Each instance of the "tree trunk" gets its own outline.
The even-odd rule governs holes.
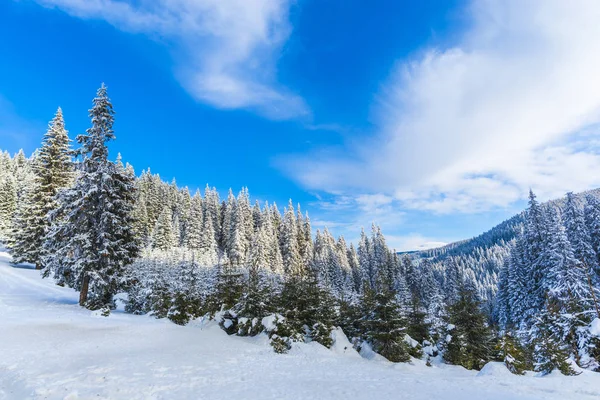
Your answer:
[[[40,262],[37,262],[35,265],[35,269],[37,270],[41,270],[42,268],[42,266]]]
[[[88,292],[90,278],[87,274],[83,279],[82,285],[80,293],[79,306],[84,306],[87,300]]]

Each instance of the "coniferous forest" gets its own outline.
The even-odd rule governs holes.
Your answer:
[[[29,158],[22,151],[13,156],[5,152],[0,154],[0,241],[9,249],[15,263],[31,263],[47,278],[79,292],[80,305],[108,316],[121,301],[130,314],[147,314],[183,325],[198,318],[214,319],[230,335],[248,336],[267,335],[275,352],[285,353],[297,342],[315,341],[329,348],[333,344],[332,332],[340,327],[357,350],[371,350],[394,362],[407,362],[413,357],[429,361],[440,356],[447,363],[480,370],[489,360],[503,361],[515,375],[531,369],[546,374],[556,369],[570,376],[582,368],[600,372],[600,195],[594,191],[581,194],[567,193],[566,198],[541,204],[531,191],[527,210],[476,238],[432,250],[403,254],[389,248],[381,229],[375,224],[360,233],[360,242],[353,244],[327,230],[312,230],[309,215],[291,201],[280,210],[277,204],[253,202],[246,187],[221,198],[215,187],[195,192],[164,181],[149,169],[138,173],[118,155],[109,154],[108,144],[117,138],[113,128],[115,113],[105,86],[101,86],[91,104],[89,129],[71,139],[60,107],[51,121],[38,149]]]

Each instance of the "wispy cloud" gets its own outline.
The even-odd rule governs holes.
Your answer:
[[[291,0],[133,0],[129,1],[107,0],[34,0],[45,7],[57,8],[77,18],[103,20],[124,31],[164,38],[183,54],[177,57],[176,75],[184,87],[198,100],[223,109],[248,109],[272,119],[289,119],[308,115],[310,112],[303,99],[277,83],[276,63],[282,46],[291,32],[291,28],[288,17]]]
[[[429,238],[417,233],[411,233],[406,235],[386,235],[386,242],[390,248],[395,249],[398,251],[409,251],[424,250],[441,247],[448,243]]]
[[[354,197],[353,192],[387,195],[405,209],[427,210],[439,213],[477,212],[506,206],[522,198],[530,186],[545,198],[560,195],[569,190],[581,190],[600,185],[600,175],[594,173],[600,166],[597,125],[600,121],[600,36],[600,3],[592,0],[565,1],[561,0],[488,0],[475,2],[466,10],[471,23],[451,48],[423,48],[408,60],[400,60],[376,97],[377,136],[369,142],[337,149],[324,149],[314,154],[288,159],[287,171],[308,188]]]

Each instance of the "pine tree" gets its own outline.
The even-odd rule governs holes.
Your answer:
[[[178,269],[178,274],[174,290],[173,299],[167,317],[176,324],[185,325],[192,319],[200,316],[202,312],[202,295],[199,289],[199,267],[194,258],[190,261],[182,260]]]
[[[524,299],[523,313],[525,320],[530,318],[543,308],[546,285],[544,279],[546,275],[546,266],[543,259],[544,251],[548,238],[547,234],[548,230],[548,220],[545,211],[541,205],[537,202],[536,197],[530,189],[529,198],[529,207],[527,211],[526,216],[524,235],[525,239],[524,254],[524,259],[525,263],[528,267],[528,273],[526,278],[527,286],[526,296]]]
[[[13,219],[17,206],[17,197],[16,184],[11,176],[4,176],[0,181],[0,241],[6,241],[9,237],[13,227],[12,224]]]
[[[73,187],[59,193],[59,208],[51,214],[53,222],[46,240],[44,262],[47,269],[46,274],[70,275],[66,281],[80,291],[80,304],[91,308],[112,307],[112,297],[121,287],[124,268],[132,262],[138,253],[138,245],[134,238],[132,213],[135,191],[132,178],[116,165],[108,160],[107,142],[115,138],[112,127],[114,110],[106,92],[106,88],[103,84],[98,91],[89,114],[92,121],[92,127],[76,139],[82,146],[76,153],[82,157],[78,176]]]
[[[352,274],[353,282],[353,289],[355,293],[362,293],[362,279],[359,262],[358,255],[352,242],[348,251],[347,257]]]
[[[294,208],[290,199],[288,207],[285,211],[284,217],[280,229],[280,241],[284,270],[286,274],[297,275],[304,275],[304,270],[303,265],[298,248],[298,231],[296,223],[296,218],[294,214]]]
[[[575,258],[583,265],[593,271],[596,267],[596,254],[592,246],[592,242],[588,228],[585,223],[584,211],[580,203],[573,193],[569,192],[567,195],[567,199],[563,217],[565,229],[568,239],[571,244]]]
[[[153,248],[159,249],[165,251],[166,251],[176,246],[176,238],[171,217],[172,213],[171,209],[169,207],[165,207],[156,222],[153,232]]]
[[[214,266],[219,262],[219,258],[217,242],[215,236],[215,232],[212,223],[212,218],[206,218],[203,222],[200,239],[199,247],[199,251],[201,255],[201,263],[206,266]]]
[[[231,310],[239,302],[244,290],[244,275],[242,270],[228,263],[217,268],[219,268],[216,286],[213,298],[212,312]]]
[[[575,373],[568,361],[569,355],[569,351],[568,346],[561,340],[560,336],[562,328],[559,321],[560,317],[560,309],[559,302],[549,294],[546,300],[546,307],[536,318],[530,334],[534,348],[534,366],[536,371],[546,375],[556,369],[557,369],[565,375],[574,375]]]
[[[188,224],[186,230],[185,244],[189,249],[196,250],[200,249],[201,243],[201,239],[203,232],[203,224],[204,220],[202,206],[202,202],[199,193],[197,192],[192,199],[192,203],[190,207],[190,212]]]
[[[23,200],[23,208],[13,236],[12,255],[15,262],[29,262],[35,264],[37,269],[41,269],[42,249],[48,226],[47,214],[57,206],[55,198],[58,192],[71,184],[73,176],[73,166],[71,158],[70,142],[65,126],[62,111],[59,107],[54,118],[50,123],[47,131],[43,139],[42,146],[36,155],[33,164],[34,182],[31,183]]]
[[[460,365],[468,369],[481,369],[491,356],[491,333],[486,323],[486,317],[480,308],[481,304],[474,287],[463,283],[459,288],[456,301],[448,307],[448,324],[450,340],[446,344],[446,350],[444,354],[444,358],[449,364]]]
[[[307,271],[306,274],[292,274],[287,276],[282,289],[279,301],[279,309],[286,321],[286,326],[289,331],[289,335],[297,338],[303,336],[307,339],[315,341],[327,347],[331,347],[332,341],[330,333],[333,328],[333,322],[335,317],[334,306],[334,300],[326,288],[319,285],[316,271]]]
[[[408,326],[407,333],[410,337],[421,344],[426,340],[430,340],[430,330],[431,324],[427,322],[427,314],[421,303],[418,295],[413,294],[411,298],[410,307],[407,317],[407,322]]]
[[[265,266],[260,264],[257,258],[253,257],[249,269],[248,278],[244,292],[239,302],[234,308],[238,318],[238,335],[243,336],[254,336],[262,332],[262,319],[273,311],[273,306],[271,296],[271,286],[269,285],[268,278]]]
[[[393,362],[406,362],[410,360],[409,347],[405,339],[407,332],[407,322],[402,316],[400,309],[400,304],[397,302],[396,295],[392,287],[392,282],[386,281],[384,276],[380,275],[377,291],[366,287],[362,302],[364,309],[361,324],[363,332],[363,336],[371,345],[374,350],[384,357]]]
[[[595,263],[596,267],[596,278],[600,280],[600,207],[600,199],[592,194],[587,194],[586,199],[587,203],[584,209],[584,218],[590,237],[590,243],[596,255]]]
[[[364,231],[364,229],[361,230],[361,235],[358,247],[358,255],[361,274],[363,285],[363,290],[368,289],[364,286],[366,285],[371,289],[375,288],[376,278],[376,271],[373,265],[372,257],[371,252],[371,244]]]
[[[528,350],[523,346],[521,344],[518,339],[514,337],[512,333],[508,332],[499,339],[495,349],[496,357],[505,364],[508,370],[512,373],[518,375],[523,375],[525,371],[529,371],[533,369],[533,362],[531,359],[531,355]]]

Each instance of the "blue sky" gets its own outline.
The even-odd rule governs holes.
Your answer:
[[[222,191],[248,186],[254,199],[276,201],[282,209],[289,198],[301,203],[317,227],[326,226],[352,240],[372,221],[381,224],[390,244],[402,250],[470,237],[490,228],[521,209],[529,186],[543,199],[598,186],[600,181],[593,172],[600,164],[595,126],[600,122],[599,46],[596,40],[598,4],[581,0],[566,8],[563,1],[410,1],[222,0],[23,0],[0,2],[0,148],[15,152],[21,147],[28,153],[36,148],[58,105],[62,107],[71,137],[88,127],[87,110],[98,85],[105,81],[117,112],[115,128],[118,140],[111,146],[139,171],[149,167],[164,178],[195,189],[208,183]]]

